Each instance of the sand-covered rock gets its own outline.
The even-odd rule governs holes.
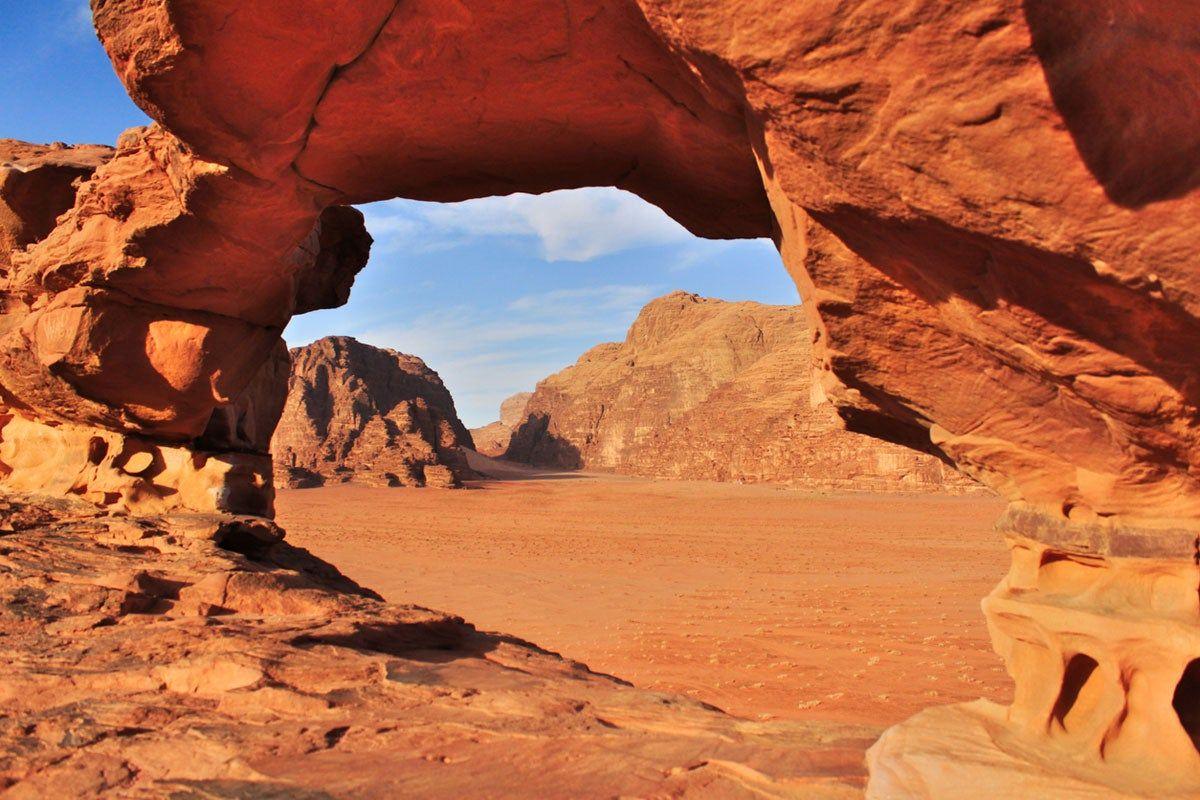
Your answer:
[[[272,442],[277,482],[282,486],[305,487],[344,481],[393,486],[454,486],[471,473],[459,448],[472,447],[471,436],[457,416],[452,397],[437,374],[417,357],[360,343],[351,337],[333,336],[292,350],[287,400]]]
[[[500,404],[500,419],[483,427],[470,429],[476,451],[491,457],[500,457],[505,454],[514,431],[526,417],[526,408],[533,392],[520,392],[507,398]]]
[[[621,343],[603,343],[584,354],[576,364],[540,382],[510,443],[506,458],[540,466],[609,470],[635,475],[725,481],[776,482],[821,489],[982,491],[980,486],[935,457],[848,431],[811,377],[812,335],[801,308],[724,301],[676,291],[646,305]]]

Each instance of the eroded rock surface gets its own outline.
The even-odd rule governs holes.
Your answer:
[[[982,491],[982,487],[936,458],[846,430],[812,378],[812,333],[800,308],[744,302],[732,303],[678,291],[651,302],[641,311],[623,342],[602,344],[584,354],[576,364],[540,382],[510,443],[506,458],[535,465],[606,470],[645,476],[727,481],[774,482],[821,489]]]
[[[121,137],[116,154],[77,190],[74,206],[43,239],[12,255],[0,356],[4,401],[27,419],[79,424],[185,445],[203,432],[216,408],[233,401],[257,374],[297,304],[297,283],[313,256],[302,244],[327,206],[399,196],[438,200],[589,185],[617,185],[637,192],[703,236],[773,236],[811,314],[823,387],[854,430],[940,452],[1012,502],[1005,531],[1093,559],[1142,558],[1192,566],[1200,517],[1200,282],[1197,278],[1200,70],[1191,33],[1200,25],[1200,7],[1186,0],[1014,0],[804,3],[704,0],[520,0],[512,3],[307,0],[92,0],[98,31],[131,95],[159,124]],[[1157,607],[1126,570],[1116,570],[1118,607],[1102,604],[1079,583],[1062,590],[1099,625],[1116,614],[1151,624]],[[1184,675],[1111,663],[1103,674],[1129,688],[1147,686],[1160,721]],[[1067,659],[1044,658],[1034,683],[1059,696],[1072,692]],[[1125,739],[1123,758],[1161,765],[1153,730]],[[1169,769],[1200,781],[1200,756],[1173,749]],[[1105,748],[1086,738],[1072,752],[1075,759],[1102,771]],[[1052,655],[1079,644],[1051,625]],[[1161,770],[1142,775],[1151,791]]]
[[[166,202],[171,212],[132,226],[144,203],[78,203],[71,224],[36,247],[41,276],[66,263],[146,300],[186,297],[190,311],[231,315],[252,325],[278,325],[295,307],[289,259],[324,205],[400,196],[447,200],[492,193],[604,184],[629,187],[705,236],[774,235],[812,313],[829,393],[860,431],[939,449],[1007,496],[1065,524],[1101,519],[1149,526],[1200,518],[1200,485],[1191,470],[1198,444],[1194,368],[1200,342],[1194,276],[1196,198],[1189,168],[1171,176],[1154,166],[1144,194],[1128,190],[1126,162],[1163,163],[1145,149],[1191,153],[1198,67],[1179,37],[1199,12],[1186,3],[1159,4],[1152,12],[1119,0],[1065,6],[997,0],[954,8],[924,0],[897,9],[862,0],[838,5],[727,4],[684,0],[576,0],[564,6],[531,0],[502,8],[374,2],[345,9],[341,3],[311,0],[285,13],[262,1],[228,13],[221,3],[112,2],[97,5],[97,28],[134,98],[176,136],[157,129],[133,137],[81,196],[89,198],[154,155],[187,203]],[[241,385],[264,350],[245,337],[223,357],[223,381]],[[182,397],[151,426],[168,434],[192,417]],[[1106,55],[1127,64],[1119,79],[1079,67]],[[116,354],[98,357],[86,389],[119,367]],[[89,219],[87,240],[110,243],[86,252],[77,231]],[[1158,92],[1159,75],[1169,75],[1181,96]],[[217,369],[189,351],[206,375]]]
[[[11,263],[11,254],[45,237],[54,228],[58,216],[70,209],[75,203],[75,184],[91,176],[97,168],[111,158],[114,152],[112,148],[100,145],[71,147],[62,144],[38,145],[10,139],[0,139],[0,267],[7,271]]]
[[[532,0],[504,7],[308,2],[285,13],[264,2],[225,6],[195,1],[97,4],[97,28],[135,100],[166,127],[131,134],[82,190],[69,218],[16,267],[23,286],[42,287],[59,319],[112,317],[113,292],[187,311],[171,338],[189,372],[158,364],[172,391],[116,381],[129,367],[127,349],[80,341],[93,359],[59,358],[53,378],[31,363],[0,378],[61,389],[51,405],[96,425],[133,424],[141,433],[171,437],[203,427],[214,406],[209,375],[232,397],[249,381],[268,348],[254,337],[296,310],[296,249],[326,205],[400,195],[445,200],[502,192],[612,183],[638,192],[705,236],[774,235],[806,299],[829,393],[857,430],[942,451],[1004,495],[1066,525],[1100,520],[1152,527],[1200,518],[1200,485],[1191,470],[1200,438],[1193,372],[1200,343],[1194,275],[1196,196],[1188,167],[1167,175],[1162,153],[1192,153],[1198,67],[1179,37],[1200,12],[1178,1],[1146,10],[1120,0],[1065,6],[998,0],[952,9],[924,0],[898,10],[862,0],[834,7],[651,0],[576,0],[564,6]],[[1079,67],[1106,55],[1127,64],[1119,79]],[[1145,194],[1127,186],[1139,158],[1148,163]],[[1180,97],[1156,89],[1168,74]]]
[[[199,515],[131,520],[98,515],[91,505],[61,502],[52,506],[11,496],[0,504],[0,741],[0,790],[6,798],[134,798],[327,797],[703,796],[851,798],[861,795],[861,750],[875,732],[858,726],[747,722],[678,696],[642,691],[518,640],[479,632],[461,619],[421,608],[386,604],[306,552],[279,540],[279,530],[255,520]]]
[[[472,446],[471,436],[457,416],[452,397],[437,374],[417,357],[367,345],[349,337],[327,337],[291,351],[292,366],[286,403],[271,445],[280,486],[307,487],[328,483],[351,482],[395,486],[455,486],[471,474],[460,448]]]
[[[526,409],[533,392],[520,392],[505,399],[500,406],[500,419],[483,427],[470,429],[476,452],[492,457],[502,457],[506,452],[513,434],[526,417]]]

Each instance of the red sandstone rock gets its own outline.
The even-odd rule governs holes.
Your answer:
[[[287,401],[272,443],[279,484],[299,487],[346,481],[395,486],[452,486],[471,474],[459,449],[472,446],[470,435],[456,415],[453,400],[437,374],[416,357],[366,345],[348,337],[327,337],[293,351]]]
[[[651,302],[641,311],[624,342],[602,344],[584,354],[576,364],[540,382],[526,408],[526,419],[516,430],[506,456],[510,459],[542,466],[607,470],[645,476],[727,481],[765,481],[828,489],[895,489],[971,491],[982,488],[934,457],[847,431],[811,379],[812,337],[800,308],[726,302],[677,291]]]
[[[94,145],[70,147],[61,144],[45,146],[31,144],[10,139],[0,139],[0,268],[8,269],[12,252],[42,239],[54,228],[58,216],[70,209],[75,202],[75,183],[88,177],[114,153],[110,147]]]
[[[356,276],[367,265],[372,239],[365,229],[363,214],[356,209],[344,206],[334,206],[324,210],[310,235],[300,246],[300,251],[305,254],[304,269],[298,274],[294,314],[301,314],[316,310],[341,307],[349,300],[351,287]]]
[[[520,392],[505,399],[500,406],[500,419],[484,427],[470,429],[476,452],[493,457],[502,457],[506,451],[514,431],[525,418],[527,404],[532,396],[532,392]]]
[[[313,205],[402,195],[438,199],[602,183],[630,187],[704,235],[776,235],[821,338],[826,388],[857,429],[901,441],[931,443],[1008,497],[1065,524],[1101,520],[1153,526],[1200,518],[1200,485],[1190,471],[1200,439],[1193,373],[1200,344],[1194,271],[1196,195],[1192,169],[1161,169],[1165,154],[1192,153],[1197,66],[1177,34],[1197,22],[1191,4],[1172,2],[1151,13],[1122,0],[1064,6],[994,0],[951,9],[929,0],[896,9],[861,0],[836,6],[754,2],[735,7],[710,0],[579,0],[549,11],[535,0],[502,7],[419,4],[307,2],[284,13],[268,3],[241,4],[232,16],[221,3],[157,2],[98,5],[97,28],[136,101],[196,148],[180,165],[219,200],[192,211],[223,239],[197,247],[212,266],[187,269],[165,250],[145,251],[152,268],[129,274],[128,290],[148,294],[168,276],[179,290],[203,275],[210,285],[190,302],[262,319],[288,306],[281,263],[314,221]],[[1128,70],[1079,70],[1106,55],[1122,59]],[[257,229],[254,258],[232,245]],[[1155,88],[1166,73],[1183,94],[1170,98]],[[1146,191],[1129,191],[1127,175],[1145,173]]]
[[[316,216],[308,237],[290,248],[283,277],[288,306],[272,325],[239,318],[236,309],[206,305],[202,298],[212,290],[211,263],[198,256],[222,252],[218,241],[239,252],[254,252],[253,232],[209,231],[195,219],[191,204],[210,210],[206,181],[228,179],[227,172],[208,164],[197,168],[188,150],[160,131],[151,129],[129,133],[116,150],[95,146],[72,148],[32,145],[5,140],[0,149],[5,165],[0,182],[0,266],[11,266],[2,295],[6,323],[0,330],[0,394],[7,416],[20,419],[4,426],[5,483],[20,490],[57,492],[67,487],[104,505],[154,513],[166,507],[270,513],[272,498],[267,450],[286,392],[288,365],[279,333],[290,309],[330,308],[345,303],[353,276],[365,265],[371,242],[357,210],[333,206]],[[197,234],[185,249],[168,242],[165,249],[189,261],[186,281],[144,292],[128,290],[123,277],[142,269],[156,245],[151,230],[160,223]],[[111,443],[113,453],[161,451],[166,463],[179,462],[179,468],[155,469],[153,482],[94,457],[93,438]],[[255,208],[270,216],[268,228],[280,222],[273,209],[250,206],[238,217],[252,218]],[[40,448],[51,441],[54,458],[46,458]],[[245,283],[242,294],[253,295],[256,286]]]

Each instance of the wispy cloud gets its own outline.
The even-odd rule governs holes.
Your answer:
[[[436,204],[399,200],[387,201],[363,207],[368,227],[381,250],[412,250],[429,251],[453,247],[481,237],[522,237],[535,241],[542,259],[552,262],[581,262],[633,249],[681,243],[692,239],[688,232],[659,209],[624,191],[608,188],[588,188],[535,195],[521,194],[477,199],[453,204]]]
[[[510,302],[507,307],[510,311],[550,313],[560,315],[572,315],[589,314],[598,311],[626,311],[639,308],[655,296],[661,287],[646,285],[607,285],[572,289],[563,289],[525,295]]]
[[[473,427],[497,419],[499,402],[514,393],[533,389],[538,381],[575,362],[583,352],[603,341],[620,341],[642,307],[652,299],[678,287],[705,291],[705,281],[745,290],[755,265],[779,260],[768,242],[714,242],[697,239],[658,209],[631,194],[612,189],[591,188],[535,196],[522,194],[447,204],[395,200],[360,206],[374,240],[373,262],[352,295],[351,308],[306,315],[289,327],[288,342],[294,346],[333,332],[419,356],[441,375],[454,396],[461,418]],[[548,267],[544,261],[586,262],[618,254],[625,255],[573,269]],[[513,280],[504,280],[498,267],[514,267]],[[600,274],[606,275],[602,285],[586,285]],[[389,279],[371,279],[390,269]],[[676,275],[688,271],[688,285]]]
[[[538,381],[574,362],[583,351],[601,341],[622,339],[629,325],[645,302],[666,291],[664,286],[612,284],[604,286],[554,290],[521,296],[500,307],[466,303],[439,308],[398,322],[393,315],[364,319],[342,331],[370,344],[418,355],[442,376],[454,395],[460,415],[469,425],[484,425],[497,417],[499,402],[518,391],[532,390]]]

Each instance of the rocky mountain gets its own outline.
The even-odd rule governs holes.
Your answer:
[[[532,392],[520,392],[509,397],[500,404],[500,419],[483,427],[471,429],[476,451],[490,457],[500,457],[505,454],[514,431],[525,419],[527,405],[533,394]]]
[[[516,428],[506,454],[509,459],[542,466],[607,470],[647,476],[728,481],[775,482],[829,489],[974,490],[978,485],[935,457],[846,430],[812,378],[812,333],[798,307],[722,301],[677,291],[648,304],[633,323],[624,342],[602,344],[586,352],[576,364],[542,381],[528,402],[524,421]]]
[[[459,448],[472,446],[472,437],[457,416],[453,399],[437,374],[417,357],[367,345],[349,337],[331,336],[291,351],[292,364],[287,400],[272,442],[278,486],[303,487],[342,482],[395,486],[456,485],[471,473]]]

